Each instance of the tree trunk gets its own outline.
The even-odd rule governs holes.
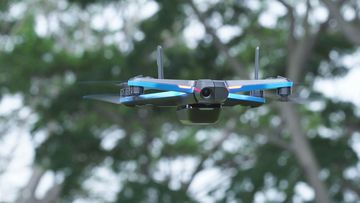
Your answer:
[[[320,170],[317,162],[306,136],[306,132],[302,129],[300,116],[296,108],[293,104],[282,104],[278,105],[282,117],[285,121],[292,136],[292,141],[293,151],[298,162],[304,171],[305,177],[307,181],[313,188],[315,192],[315,201],[319,203],[331,203],[332,201],[324,183],[320,180],[319,175]]]
[[[62,188],[62,184],[60,183],[56,183],[46,192],[45,196],[41,199],[36,198],[35,194],[41,180],[46,171],[42,168],[34,164],[33,171],[27,185],[20,191],[17,200],[14,202],[19,203],[51,203],[56,202],[60,194]]]
[[[286,123],[292,137],[292,146],[294,147],[293,152],[304,172],[307,182],[312,186],[315,191],[315,200],[319,203],[332,203],[332,201],[324,183],[320,180],[319,175],[320,170],[316,159],[307,140],[306,134],[301,126],[299,113],[293,105],[289,104],[277,105],[282,118]],[[308,16],[305,17],[303,24],[304,28],[306,31],[305,35],[300,39],[295,40],[294,29],[294,24],[295,22],[293,13],[290,13],[292,17],[290,20],[290,33],[288,43],[288,47],[290,47],[288,55],[287,70],[286,68],[287,77],[298,82],[302,79],[307,63],[319,34],[327,27],[327,22],[320,25],[319,29],[314,33],[309,33],[310,25],[308,22]],[[219,39],[207,24],[205,18],[196,7],[192,0],[189,0],[190,5],[193,9],[196,15],[205,27],[208,34],[212,35],[214,39]],[[220,48],[225,52],[229,53],[229,48],[219,40],[214,40],[216,44],[221,44]],[[293,12],[294,9],[284,1],[280,0],[288,8],[288,12]],[[237,72],[240,66],[235,65],[231,67]],[[310,1],[307,1],[307,9],[310,10]],[[308,15],[309,11],[305,13]]]
[[[37,201],[36,197],[35,196],[35,192],[39,183],[45,172],[44,170],[39,167],[35,165],[34,164],[32,174],[29,181],[28,180],[28,184],[20,191],[18,199],[14,202],[19,203],[36,203]]]

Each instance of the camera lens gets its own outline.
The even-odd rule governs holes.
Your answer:
[[[201,95],[203,98],[207,98],[210,97],[212,92],[211,89],[207,88],[203,88],[201,91]]]

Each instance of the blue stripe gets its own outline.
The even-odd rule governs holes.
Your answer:
[[[135,81],[128,81],[128,85],[131,86],[138,86],[145,87],[151,89],[156,89],[166,91],[173,91],[189,93],[193,93],[193,88],[188,89],[184,88],[180,88],[176,85],[172,84],[159,83],[153,82]]]
[[[138,96],[134,96],[122,97],[120,98],[120,102],[123,103],[134,101],[144,100],[151,99],[159,99],[163,98],[174,97],[179,96],[187,94],[186,93],[171,91],[166,91],[168,92],[153,93],[140,95]]]
[[[260,97],[256,97],[252,96],[239,94],[229,93],[228,98],[231,99],[237,100],[248,101],[256,102],[261,103],[265,103],[265,99]]]
[[[281,82],[269,84],[261,84],[249,85],[245,85],[239,88],[231,89],[229,91],[230,93],[234,93],[242,91],[262,90],[275,89],[283,87],[291,87],[293,86],[293,82],[287,81],[289,82]]]

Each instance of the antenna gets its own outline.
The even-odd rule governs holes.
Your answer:
[[[259,63],[260,49],[258,45],[255,50],[255,80],[258,80],[259,76],[258,77],[259,71]],[[262,90],[254,90],[250,91],[250,93],[251,96],[259,97],[263,98],[264,96],[264,91]]]
[[[163,64],[163,56],[162,47],[159,45],[157,48],[157,58],[158,74],[158,79],[164,79]]]
[[[260,50],[259,46],[257,46],[255,52],[255,80],[259,79],[258,78],[259,68],[259,60]]]

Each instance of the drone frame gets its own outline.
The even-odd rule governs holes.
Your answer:
[[[118,104],[123,104],[130,107],[149,105],[161,107],[176,107],[180,121],[186,124],[208,124],[215,123],[218,119],[222,107],[233,106],[239,105],[244,106],[257,107],[262,105],[266,102],[264,96],[264,90],[277,90],[277,94],[285,101],[291,93],[293,82],[284,77],[280,77],[268,79],[258,79],[259,65],[259,47],[256,48],[255,59],[255,80],[212,80],[208,79],[192,80],[184,80],[164,79],[163,62],[163,54],[161,46],[157,46],[157,56],[158,78],[144,77],[140,76],[129,79],[127,83],[118,83],[116,84],[122,86],[120,95],[94,95],[84,96],[85,99],[93,99]],[[148,90],[154,90],[160,92],[150,93],[144,93]]]

